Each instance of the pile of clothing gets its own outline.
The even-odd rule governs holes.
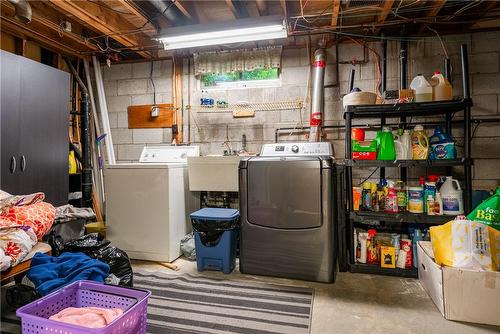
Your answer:
[[[54,221],[56,210],[51,204],[43,201],[46,196],[42,193],[36,193],[28,195],[14,196],[0,191],[0,270],[3,271],[23,261],[23,260],[33,247],[50,229]]]

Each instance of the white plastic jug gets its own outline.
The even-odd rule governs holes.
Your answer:
[[[452,86],[448,80],[437,70],[431,78],[431,83],[433,90],[433,100],[435,101],[452,100]]]
[[[414,91],[415,97],[415,102],[421,102],[432,101],[433,99],[433,89],[429,82],[428,82],[422,74],[418,74],[412,81],[410,85],[410,88]]]
[[[439,190],[441,197],[443,209],[443,214],[448,215],[460,215],[464,213],[463,204],[463,193],[458,180],[454,179],[450,176],[447,176],[445,182],[441,186]]]
[[[413,154],[412,149],[412,145],[410,131],[408,130],[404,130],[403,134],[399,136],[397,136],[395,140],[394,140],[396,152],[396,159],[399,160],[412,160],[412,156]]]

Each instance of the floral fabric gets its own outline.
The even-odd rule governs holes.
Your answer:
[[[0,266],[2,271],[21,262],[24,258],[31,250],[34,245],[49,231],[54,221],[56,210],[51,204],[42,201],[45,197],[43,193],[35,193],[35,194],[19,196],[10,196],[0,200]]]

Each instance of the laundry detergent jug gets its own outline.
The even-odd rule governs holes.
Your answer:
[[[411,136],[412,148],[412,158],[415,160],[425,160],[428,158],[429,150],[429,142],[425,131],[422,125],[416,125],[413,131]]]
[[[396,152],[396,160],[412,160],[413,156],[412,151],[412,145],[410,131],[406,130],[398,129],[397,135],[394,141]]]
[[[394,139],[393,135],[389,127],[383,127],[382,131],[376,134],[378,135],[379,149],[377,157],[378,160],[396,160],[396,153]]]
[[[421,102],[432,101],[433,97],[433,89],[429,82],[428,82],[422,74],[418,74],[412,81],[410,85],[410,88],[414,91],[415,97],[415,102]]]
[[[433,100],[435,101],[452,100],[452,86],[448,80],[437,70],[431,78],[431,83],[433,90]]]
[[[443,208],[443,215],[460,215],[464,213],[463,204],[463,193],[458,180],[454,179],[450,176],[447,176],[444,183],[441,186],[439,190],[441,197]]]
[[[443,132],[439,125],[435,130],[433,135],[429,139],[430,150],[429,159],[433,160],[444,159],[456,159],[456,150],[454,141],[450,135]]]

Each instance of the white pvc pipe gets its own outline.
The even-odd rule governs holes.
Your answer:
[[[107,160],[108,164],[112,165],[116,164],[112,139],[111,131],[109,122],[108,113],[101,72],[100,65],[98,61],[96,56],[93,56],[93,62],[96,84],[99,107],[101,113],[101,117],[103,129],[106,134],[105,143],[107,156]]]
[[[94,122],[94,130],[95,138],[92,138],[93,144],[95,146],[95,139],[101,135],[100,130],[99,121],[98,117],[94,98],[93,91],[92,83],[90,73],[90,65],[88,61],[84,59],[84,66],[87,84],[91,105],[91,109],[92,115]],[[92,157],[93,159],[93,164],[94,180],[100,190],[98,193],[100,202],[102,208],[105,201],[105,197],[103,179],[103,174],[102,169],[99,168],[99,162],[100,150],[94,146]]]

